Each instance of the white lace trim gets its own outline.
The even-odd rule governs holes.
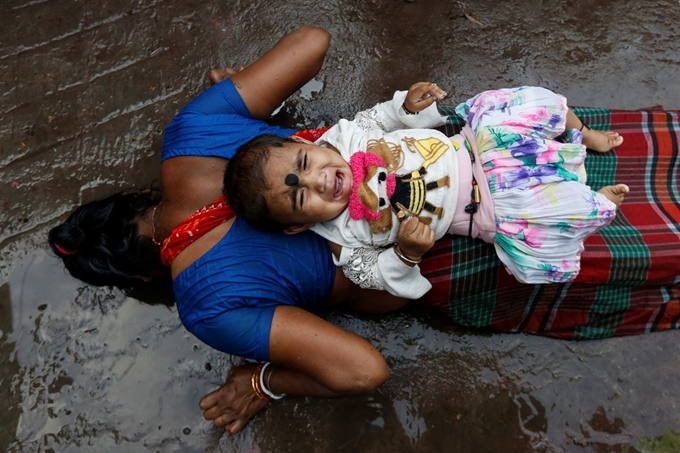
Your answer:
[[[385,289],[378,276],[378,260],[380,249],[365,248],[355,248],[349,249],[348,263],[342,266],[344,275],[351,281],[364,289],[384,290]]]
[[[377,104],[373,108],[357,113],[354,120],[357,127],[365,131],[369,131],[379,129],[385,132],[389,131],[390,127],[389,128],[390,121],[383,111]]]

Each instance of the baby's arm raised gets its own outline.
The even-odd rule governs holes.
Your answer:
[[[433,104],[438,100],[443,100],[448,94],[435,83],[427,82],[417,82],[410,87],[404,100],[402,107],[407,114],[414,115],[420,112]]]
[[[408,92],[404,91],[396,91],[392,100],[379,104],[370,109],[358,113],[353,121],[363,130],[381,130],[385,132],[408,128],[430,128],[445,125],[445,118],[440,115],[434,101],[444,99],[446,93],[434,83],[426,82],[418,82],[410,87]]]

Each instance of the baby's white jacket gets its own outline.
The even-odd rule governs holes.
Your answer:
[[[418,216],[432,219],[430,226],[434,229],[437,238],[441,238],[449,230],[458,198],[459,185],[457,152],[468,153],[444,134],[432,128],[444,125],[446,119],[439,114],[435,103],[415,115],[408,114],[401,108],[408,92],[398,91],[391,100],[359,113],[353,121],[342,120],[326,132],[316,143],[323,146],[333,145],[349,163],[352,155],[360,151],[373,153],[382,157],[386,166],[393,165],[389,172],[399,177],[407,176],[401,187],[409,187],[409,200],[417,205],[422,206],[421,194],[427,202],[428,208],[417,211]],[[399,221],[391,206],[388,198],[386,205],[382,205],[390,214],[383,213],[382,220],[355,220],[350,217],[350,208],[346,210],[333,220],[315,225],[312,230],[329,240],[342,246],[342,252],[335,264],[342,267],[346,276],[363,288],[386,290],[395,295],[415,300],[431,289],[431,284],[421,275],[419,266],[409,267],[402,262],[391,247],[397,241]],[[425,185],[442,184],[443,180],[449,185],[441,185],[429,190],[423,190],[424,184],[408,182],[422,178]],[[373,181],[364,188],[370,191],[378,190]],[[354,179],[353,190],[360,181]],[[387,158],[386,149],[393,150]]]

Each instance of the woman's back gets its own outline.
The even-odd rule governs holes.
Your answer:
[[[214,348],[233,354],[262,360],[268,358],[269,328],[275,307],[279,305],[290,305],[308,309],[324,304],[331,291],[334,281],[335,269],[326,241],[311,232],[292,236],[281,233],[264,233],[252,228],[244,221],[237,218],[225,236],[175,277],[173,284],[179,314],[185,327],[200,339]]]

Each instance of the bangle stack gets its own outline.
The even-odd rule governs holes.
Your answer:
[[[255,370],[251,378],[251,383],[253,390],[258,397],[263,400],[267,401],[271,401],[271,398],[266,395],[260,386],[259,377],[261,371],[265,364],[261,362]]]
[[[270,390],[270,380],[276,365],[273,365],[266,380],[266,386],[265,383],[265,370],[271,365],[269,362],[265,362],[258,365],[251,378],[251,383],[254,393],[261,399],[267,401],[278,400],[287,395],[283,394],[276,394]]]
[[[422,260],[422,257],[415,260],[405,255],[400,249],[398,244],[396,244],[393,248],[394,251],[397,256],[398,257],[402,260],[408,263],[415,265],[419,264]]]

